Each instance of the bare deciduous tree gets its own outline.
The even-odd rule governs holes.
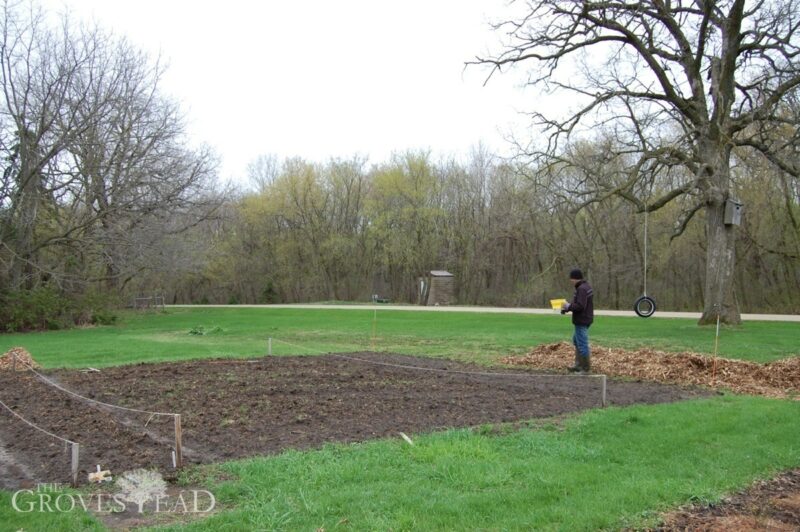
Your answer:
[[[655,211],[681,198],[684,209],[680,230],[697,211],[705,213],[706,245],[703,324],[720,318],[725,322],[738,323],[741,319],[732,297],[735,250],[735,228],[724,223],[725,203],[731,196],[731,160],[737,150],[747,150],[759,155],[780,171],[797,177],[798,115],[787,111],[782,101],[796,97],[800,81],[800,3],[796,0],[722,0],[573,1],[547,0],[525,2],[520,17],[496,25],[508,37],[503,50],[496,56],[478,58],[474,63],[491,66],[491,75],[514,64],[531,65],[529,84],[567,96],[578,105],[559,117],[534,112],[534,120],[546,133],[547,142],[523,150],[545,164],[566,163],[563,146],[571,139],[589,136],[599,129],[613,138],[611,158],[619,158],[624,163],[617,179],[588,182],[587,201],[618,195],[634,203],[640,211]],[[668,182],[669,189],[651,184]]]
[[[281,169],[278,157],[272,154],[261,154],[247,166],[247,175],[251,185],[257,192],[262,192],[275,182],[280,174]]]
[[[103,280],[107,288],[122,288],[132,277],[145,270],[170,267],[158,261],[160,242],[210,217],[223,201],[215,188],[217,159],[208,148],[190,148],[185,141],[185,124],[177,105],[161,95],[159,88],[162,67],[126,42],[96,28],[73,25],[67,17],[55,29],[47,25],[41,11],[25,2],[4,3],[0,12],[0,66],[2,70],[0,108],[0,153],[4,163],[0,202],[0,236],[2,240],[0,280],[12,289],[29,288],[42,281],[55,281],[67,288]]]

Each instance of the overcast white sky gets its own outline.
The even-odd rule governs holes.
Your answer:
[[[192,140],[212,145],[222,158],[221,178],[243,182],[247,164],[261,154],[274,154],[279,157],[300,156],[317,161],[362,154],[372,162],[385,161],[393,151],[421,148],[430,149],[437,155],[463,155],[480,141],[499,153],[509,150],[503,136],[525,121],[517,112],[531,108],[531,94],[518,89],[519,77],[497,76],[484,88],[485,69],[472,67],[464,71],[464,62],[490,49],[497,51],[497,36],[490,31],[488,22],[502,17],[507,8],[504,0],[296,0],[292,1],[120,0],[39,0],[45,9],[58,12],[68,8],[76,18],[91,20],[168,61],[169,66],[162,89],[182,103],[188,117]]]

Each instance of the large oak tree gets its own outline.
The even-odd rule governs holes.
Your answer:
[[[490,66],[492,74],[516,64],[529,68],[529,84],[553,93],[568,94],[573,105],[564,113],[533,112],[534,122],[543,129],[546,142],[532,144],[523,150],[545,164],[562,164],[568,160],[569,144],[577,137],[585,139],[602,130],[619,170],[613,177],[583,181],[581,192],[589,202],[616,194],[636,204],[640,211],[654,211],[679,200],[685,212],[677,227],[683,228],[698,211],[705,215],[707,247],[702,324],[721,318],[723,322],[738,323],[741,317],[732,297],[735,250],[735,226],[724,224],[725,205],[731,197],[731,166],[738,153],[760,156],[779,174],[798,178],[798,114],[792,111],[800,82],[800,2],[793,0],[728,0],[570,1],[546,0],[517,3],[519,14],[495,27],[506,35],[502,51],[492,56],[478,58],[476,63]]]

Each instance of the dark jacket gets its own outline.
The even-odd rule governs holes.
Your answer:
[[[575,287],[575,292],[569,306],[568,312],[572,312],[572,324],[588,326],[593,323],[593,290],[590,284],[586,280],[581,280]]]

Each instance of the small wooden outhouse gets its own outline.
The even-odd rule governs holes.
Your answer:
[[[420,304],[429,306],[444,305],[448,305],[455,302],[455,295],[454,276],[450,272],[439,270],[434,270],[429,272],[427,276],[420,279]]]

